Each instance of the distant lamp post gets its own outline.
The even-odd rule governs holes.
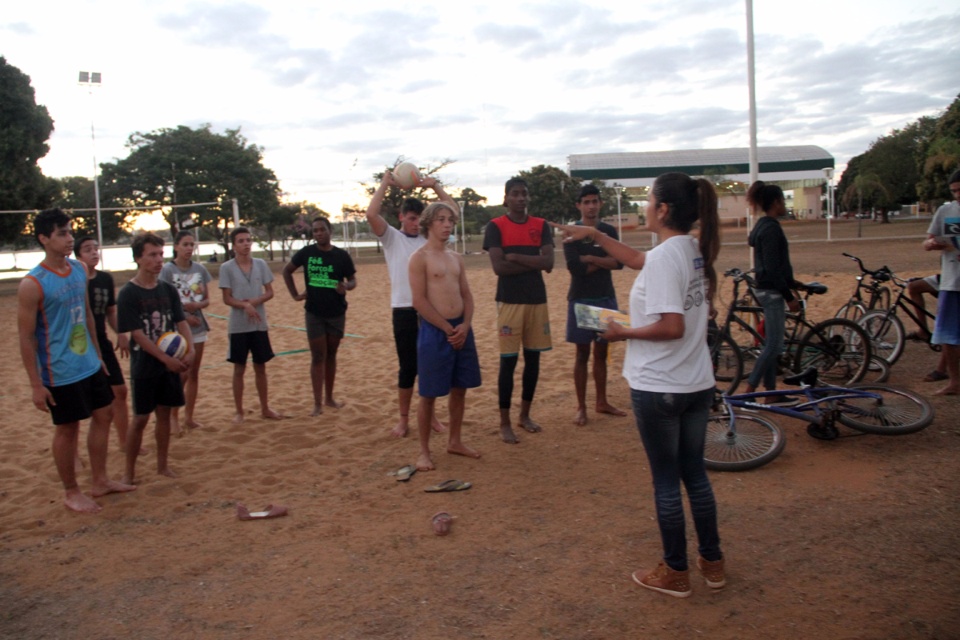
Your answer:
[[[91,137],[93,153],[94,183],[95,200],[97,227],[97,237],[101,260],[101,265],[103,262],[103,245],[100,200],[99,187],[98,183],[99,171],[96,155],[95,132],[93,112],[94,113],[92,96],[94,87],[101,87],[101,72],[95,72],[79,71],[78,85],[86,86],[91,99]]]
[[[822,169],[827,183],[827,231],[828,235],[827,240],[831,241],[831,223],[833,216],[833,192],[832,181],[834,170],[832,167],[827,167]]]
[[[617,205],[618,237],[622,240],[623,236],[622,231],[622,216],[621,203],[625,189],[619,185],[615,184],[614,187],[616,191],[617,195]]]

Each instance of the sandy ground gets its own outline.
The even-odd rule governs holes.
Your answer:
[[[937,420],[921,433],[899,437],[861,436],[842,427],[840,440],[813,441],[800,423],[781,421],[789,436],[785,452],[768,466],[747,473],[712,473],[728,570],[728,587],[714,594],[696,576],[693,598],[681,601],[637,588],[629,573],[656,562],[660,554],[649,472],[632,419],[593,414],[587,427],[573,427],[572,346],[562,342],[567,274],[563,266],[547,277],[556,348],[545,356],[533,414],[545,430],[508,447],[497,436],[494,279],[484,255],[470,258],[469,278],[478,306],[475,327],[485,385],[468,393],[464,441],[484,453],[480,461],[447,455],[435,437],[437,470],[400,483],[387,473],[415,460],[418,442],[387,435],[396,420],[395,358],[389,324],[387,272],[383,264],[361,263],[348,314],[348,337],[342,345],[336,395],[346,406],[313,419],[301,306],[291,301],[279,281],[277,298],[268,304],[276,359],[268,365],[272,403],[291,417],[277,423],[251,415],[243,426],[231,426],[230,368],[225,362],[225,308],[215,294],[197,417],[206,426],[172,442],[171,457],[177,480],[158,476],[150,453],[140,460],[137,492],[105,497],[101,515],[83,516],[65,511],[51,456],[49,418],[32,408],[13,333],[0,346],[0,415],[0,638],[678,638],[958,638],[960,575],[957,455],[960,450],[957,398],[934,398]],[[830,317],[852,290],[852,264],[839,253],[852,250],[875,265],[885,261],[907,275],[926,275],[939,267],[914,238],[859,243],[806,243],[789,227],[799,278],[827,283],[832,291],[815,302],[811,317]],[[910,342],[890,381],[929,394],[934,385],[918,382],[937,360],[927,347]],[[609,394],[614,405],[629,408],[629,390],[619,374],[624,346],[613,347]],[[289,517],[247,522],[235,518],[237,501],[256,509],[271,503],[290,507]],[[474,483],[468,492],[429,494],[423,488],[452,477]],[[721,267],[747,265],[746,248],[730,240],[721,255]],[[450,536],[434,537],[429,518],[443,508],[455,516]],[[15,326],[16,298],[0,296],[0,325]],[[624,270],[615,277],[622,304],[635,274]],[[111,443],[110,474],[119,477],[123,458]],[[246,395],[255,399],[251,374]]]

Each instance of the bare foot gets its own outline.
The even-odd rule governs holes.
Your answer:
[[[461,443],[448,445],[447,452],[451,454],[464,456],[478,459],[482,456],[479,452]]]
[[[500,434],[501,438],[505,443],[510,444],[517,444],[520,442],[513,431],[509,424],[503,425],[503,423],[500,427]]]
[[[93,486],[91,493],[93,497],[100,497],[112,493],[119,493],[133,491],[137,488],[132,484],[110,480],[109,480],[103,485]]]
[[[596,413],[603,413],[622,417],[628,415],[624,411],[611,405],[608,403],[597,403],[596,408]]]
[[[199,429],[203,427],[203,425],[195,420],[191,417],[186,420],[185,426],[190,429]]]
[[[434,416],[432,424],[432,428],[434,432],[439,433],[445,433],[448,431],[448,427],[441,422]]]
[[[173,412],[172,411],[171,416],[170,432],[172,436],[181,437],[184,435],[185,431],[181,426],[179,422],[179,417],[177,413]]]
[[[64,504],[70,510],[81,513],[99,513],[103,508],[89,496],[88,496],[77,489],[66,492]]]
[[[267,419],[276,420],[280,420],[285,418],[284,415],[273,410],[268,408],[262,412],[262,417]]]
[[[129,486],[134,486],[136,483],[134,479],[134,478],[125,475],[121,477],[120,483]]]
[[[231,421],[234,425],[238,425],[243,423],[245,419],[244,413],[240,412],[235,414]]]
[[[407,420],[401,420],[389,433],[394,437],[401,438],[407,436],[409,431],[409,426]]]
[[[578,426],[583,426],[587,424],[587,414],[585,408],[579,408],[575,416],[574,424]]]
[[[168,467],[163,469],[158,469],[158,474],[170,478],[176,478],[179,476]]]
[[[418,457],[416,464],[417,471],[430,471],[435,470],[435,466],[429,454],[425,453],[421,453]]]
[[[952,385],[948,385],[948,386],[938,390],[933,395],[946,396],[954,396],[960,394],[960,388]]]
[[[542,427],[528,416],[520,417],[518,426],[530,433],[537,433],[542,431]]]
[[[325,405],[332,408],[338,409],[344,406],[345,404],[344,402],[333,400],[332,398],[328,398],[325,402]]]
[[[319,416],[323,414],[323,409],[322,405],[316,404],[315,404],[311,413],[310,414],[311,417],[315,417]]]

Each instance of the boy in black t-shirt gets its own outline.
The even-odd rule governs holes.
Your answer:
[[[131,384],[133,397],[134,419],[127,441],[126,471],[124,481],[131,484],[134,480],[136,459],[140,451],[143,433],[151,413],[156,413],[157,470],[159,474],[169,477],[177,477],[168,465],[171,408],[185,405],[181,373],[189,369],[194,357],[192,333],[186,320],[178,292],[172,285],[158,278],[163,266],[163,240],[154,234],[148,233],[135,237],[131,245],[138,272],[121,290],[117,299],[119,332],[130,332],[133,345],[131,352]],[[167,331],[176,331],[187,340],[188,348],[183,358],[177,359],[166,354],[155,344],[158,338]]]

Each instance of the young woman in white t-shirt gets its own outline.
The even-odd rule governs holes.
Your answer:
[[[716,279],[713,265],[720,247],[716,191],[708,180],[692,178],[682,173],[665,173],[657,178],[648,196],[647,229],[659,235],[660,244],[649,252],[640,252],[587,226],[558,226],[571,241],[591,238],[626,267],[641,270],[630,293],[630,328],[614,323],[600,336],[609,341],[628,340],[623,372],[630,385],[633,409],[652,472],[658,522],[664,549],[662,562],[654,569],[634,571],[633,580],[644,587],[679,598],[691,595],[687,556],[681,481],[686,489],[699,543],[698,566],[710,588],[721,588],[725,582],[717,523],[716,504],[703,459],[707,418],[714,394],[715,382],[706,339],[707,326]],[[699,222],[699,238],[689,235],[692,227]]]

